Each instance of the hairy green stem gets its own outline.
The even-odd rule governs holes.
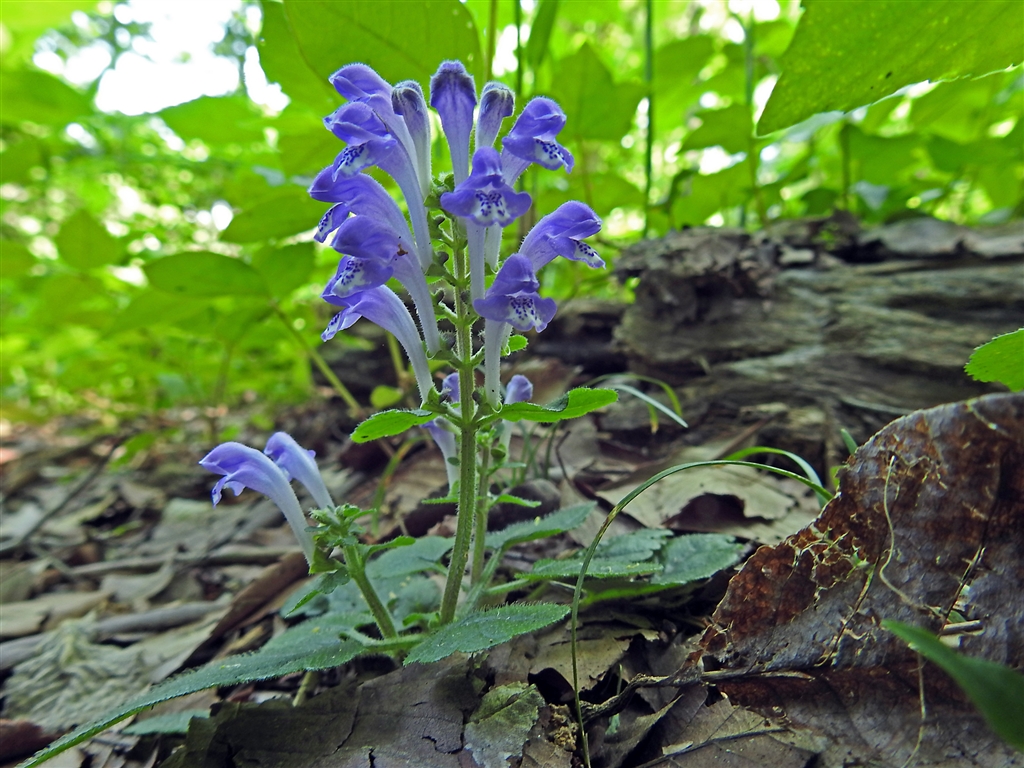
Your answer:
[[[365,569],[365,564],[358,546],[354,544],[343,546],[344,555],[349,574],[358,587],[366,602],[383,637],[390,639],[398,636],[390,613],[384,605],[366,574]]]
[[[456,251],[454,260],[455,270],[456,354],[459,377],[461,418],[456,422],[460,431],[459,467],[460,471],[456,534],[451,556],[449,570],[440,611],[440,624],[450,623],[454,618],[469,554],[469,548],[476,508],[477,486],[476,439],[479,426],[476,422],[475,385],[475,375],[473,363],[472,334],[473,319],[468,301],[469,281],[469,261],[468,248]]]

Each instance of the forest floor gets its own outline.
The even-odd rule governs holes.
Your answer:
[[[975,346],[1015,327],[1024,308],[1024,225],[975,232],[929,219],[910,220],[865,233],[850,219],[791,223],[769,235],[697,228],[635,245],[617,261],[618,276],[639,278],[634,305],[572,301],[509,369],[532,378],[537,403],[601,376],[595,387],[627,384],[671,407],[655,377],[678,395],[687,429],[622,389],[618,404],[557,428],[537,427],[512,443],[527,468],[507,481],[539,508],[495,507],[491,530],[584,502],[595,506],[583,525],[565,534],[512,548],[502,567],[512,574],[542,559],[564,557],[590,543],[611,507],[650,476],[674,464],[720,458],[753,445],[804,456],[830,490],[842,491],[828,506],[799,482],[746,468],[726,467],[673,474],[638,498],[615,522],[608,537],[654,529],[669,538],[708,532],[737,538],[742,562],[687,587],[644,595],[627,587],[581,612],[579,673],[593,766],[1024,765],[976,716],[959,689],[879,625],[892,618],[957,638],[963,651],[1018,668],[1024,665],[1024,607],[1015,591],[1024,578],[1024,398],[967,379],[961,368]],[[104,431],[84,416],[39,426],[3,423],[0,441],[4,509],[0,529],[0,673],[3,677],[0,765],[12,765],[71,727],[92,719],[178,671],[259,648],[291,624],[281,611],[309,582],[304,558],[274,505],[248,492],[210,509],[211,476],[196,464],[227,427],[238,427],[235,439],[261,448],[265,437],[241,410],[182,409]],[[53,766],[488,766],[579,766],[581,741],[574,714],[567,624],[561,623],[478,655],[404,667],[382,657],[361,659],[313,678],[297,674],[198,693],[165,702],[53,759]],[[381,512],[367,525],[369,539],[453,535],[452,508],[421,501],[445,492],[440,452],[420,436],[358,446],[348,439],[354,419],[321,388],[317,400],[281,414],[275,425],[315,452],[333,497]],[[332,359],[337,374],[361,398],[391,375],[384,350]],[[566,603],[571,592],[554,582],[543,598]],[[750,459],[796,470],[783,456],[761,454]],[[131,438],[156,430],[176,436],[145,444]],[[861,448],[850,457],[842,430]]]

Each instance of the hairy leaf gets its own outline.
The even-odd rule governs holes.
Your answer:
[[[500,414],[503,419],[511,421],[525,420],[534,422],[553,423],[578,417],[617,401],[617,393],[609,389],[592,389],[580,387],[572,390],[551,404],[544,406],[526,402],[506,405],[501,409]]]
[[[421,425],[435,418],[435,414],[422,410],[400,410],[396,409],[383,411],[373,415],[361,423],[352,434],[352,440],[357,443],[367,442],[381,438],[399,434],[415,426]]]
[[[580,526],[595,507],[595,503],[588,502],[563,509],[544,516],[516,523],[498,531],[486,534],[486,547],[496,550],[502,550],[517,544],[559,534]]]
[[[684,535],[674,538],[661,550],[660,557],[665,567],[661,572],[654,575],[651,581],[655,584],[684,584],[708,578],[718,572],[733,565],[738,562],[745,545],[736,541],[733,537],[720,534],[709,533]]]
[[[569,612],[568,606],[545,603],[516,603],[473,613],[439,629],[427,637],[409,653],[405,663],[438,661],[457,652],[472,653],[498,645],[520,635],[541,629],[563,619]]]

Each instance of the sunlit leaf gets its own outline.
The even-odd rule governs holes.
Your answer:
[[[15,124],[21,121],[26,121],[57,126],[63,126],[90,112],[93,107],[89,98],[49,73],[33,70],[4,72],[0,82],[0,99],[4,105],[0,119],[5,124]]]
[[[761,135],[798,123],[816,113],[850,109],[879,100],[905,86],[916,82],[982,75],[1020,63],[1024,57],[1024,17],[1018,0],[990,0],[981,3],[945,0],[911,3],[900,0],[851,0],[841,3],[822,0],[803,0],[804,11],[791,44],[779,62],[782,73],[757,126]]]
[[[1024,391],[1024,328],[996,337],[973,352],[965,370],[973,379],[984,382],[1000,382],[1013,391]]]
[[[689,134],[683,142],[682,150],[699,149],[718,145],[731,154],[750,150],[751,137],[753,128],[751,115],[749,109],[740,103],[725,108],[698,112],[695,116],[702,121],[701,125]]]
[[[262,116],[247,98],[234,95],[222,97],[203,97],[165,109],[158,113],[160,118],[180,137],[185,140],[197,138],[209,144],[241,143],[263,141]]]
[[[361,423],[352,434],[352,440],[357,443],[361,443],[399,434],[415,426],[422,425],[436,417],[436,414],[422,410],[387,410],[375,414]]]
[[[303,188],[295,186],[288,186],[270,197],[262,200],[236,214],[229,225],[221,234],[221,239],[228,242],[245,243],[285,237],[314,229],[323,213],[323,204],[311,199]]]
[[[252,259],[252,266],[263,278],[265,283],[275,298],[285,297],[296,288],[304,284],[309,280],[314,268],[315,258],[313,242],[302,242],[279,248],[265,248],[256,253]]]
[[[552,423],[578,417],[617,401],[617,393],[609,389],[592,389],[580,387],[572,390],[555,402],[544,406],[526,402],[504,405],[501,410],[501,418],[510,421],[518,421],[523,420],[544,423]]]
[[[84,210],[78,210],[63,222],[60,231],[55,239],[61,256],[70,265],[79,269],[88,269],[120,261],[123,251],[121,244],[100,224]]]

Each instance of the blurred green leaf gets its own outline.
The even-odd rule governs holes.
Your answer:
[[[550,39],[558,12],[559,0],[539,0],[530,31],[530,35],[526,45],[525,57],[531,68],[535,70],[540,67],[548,53]]]
[[[683,91],[693,87],[701,71],[708,63],[715,51],[713,38],[707,35],[694,35],[675,40],[657,49],[654,54],[654,69],[653,90],[656,98],[663,97],[674,97]],[[674,106],[680,106],[677,100]]]
[[[591,44],[586,41],[577,52],[557,62],[551,95],[565,111],[567,118],[566,133],[577,139],[619,140],[631,129],[637,106],[645,91],[643,84],[636,82],[615,83],[610,72],[601,60]]]
[[[262,200],[236,214],[229,225],[221,234],[221,239],[227,242],[244,243],[281,238],[314,229],[325,211],[323,204],[311,199],[303,188],[290,185],[281,189],[268,198]]]
[[[128,305],[114,317],[108,330],[111,333],[119,333],[163,323],[173,323],[201,312],[208,305],[200,300],[194,301],[178,293],[170,293],[154,289],[145,289],[132,298]]]
[[[0,278],[6,279],[19,277],[28,273],[37,261],[24,244],[4,238],[0,240]]]
[[[1024,675],[1010,667],[958,653],[948,647],[932,634],[921,628],[890,620],[884,620],[881,625],[909,644],[911,648],[940,667],[956,681],[989,724],[1007,743],[1020,750],[1024,750]]]
[[[1024,391],[1024,328],[998,336],[975,350],[964,370],[974,379],[984,382],[1000,382],[1013,391]]]
[[[425,0],[411,4],[400,0],[350,0],[343,2],[328,0],[286,0],[284,7],[288,22],[302,55],[316,73],[325,79],[347,63],[360,62],[371,66],[386,80],[393,83],[406,79],[414,79],[425,85],[441,62],[448,59],[460,59],[469,71],[478,75],[482,62],[479,36],[471,14],[458,0]]]
[[[696,116],[702,121],[701,125],[689,134],[683,142],[682,151],[716,146],[720,146],[727,152],[733,154],[750,150],[751,137],[753,128],[752,119],[749,109],[740,103],[725,108],[698,112]]]
[[[859,178],[877,185],[892,185],[902,178],[905,170],[919,163],[913,151],[921,145],[921,136],[916,134],[889,137],[875,136],[866,134],[854,125],[847,125],[850,156],[859,163]]]
[[[158,115],[180,138],[187,140],[197,138],[211,145],[234,143],[250,143],[264,140],[262,117],[248,98],[242,95],[219,97],[204,97],[162,110]]]
[[[190,297],[209,297],[233,295],[260,296],[269,296],[268,289],[260,275],[255,269],[238,259],[214,253],[201,251],[180,253],[158,259],[146,265],[144,270],[152,286],[157,290]]]
[[[0,184],[13,182],[18,183],[23,182],[29,179],[29,171],[33,167],[42,165],[44,161],[41,142],[31,137],[24,137],[19,141],[10,143],[0,156]]]
[[[69,25],[71,21],[71,14],[76,10],[90,11],[96,7],[98,0],[47,0],[43,3],[39,0],[2,0],[2,16],[0,20],[8,36],[1,49],[4,69],[12,69],[15,64],[27,62],[33,57],[35,40],[48,29]]]
[[[120,242],[109,234],[107,230],[85,211],[80,209],[65,220],[55,240],[62,259],[77,269],[88,269],[118,262],[124,253]]]
[[[252,266],[262,276],[267,287],[275,298],[283,298],[310,279],[315,263],[315,254],[312,241],[289,245],[282,248],[263,248],[252,257]]]
[[[89,98],[51,74],[36,70],[4,72],[0,82],[0,98],[3,108],[0,119],[4,124],[15,124],[21,121],[27,121],[61,127],[91,112],[92,106]]]
[[[1024,57],[1024,17],[1019,0],[989,0],[980,3],[955,0],[930,0],[926,2],[906,2],[902,0],[850,0],[841,3],[822,0],[804,0],[804,10],[793,40],[778,64],[782,73],[759,121],[758,132],[763,135],[797,123],[816,113],[850,109],[876,101],[914,82],[984,75],[1020,63]]]
[[[677,198],[672,207],[673,222],[675,226],[694,225],[701,225],[711,216],[718,211],[743,204],[750,197],[750,181],[749,168],[746,162],[740,162],[714,174],[696,175],[690,179],[687,193]]]

